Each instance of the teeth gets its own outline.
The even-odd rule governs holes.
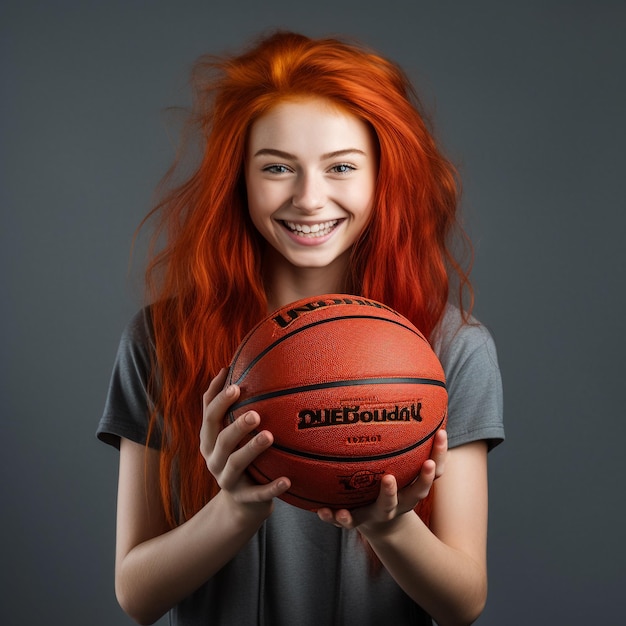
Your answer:
[[[302,235],[310,237],[321,237],[330,233],[337,224],[339,220],[331,220],[326,222],[313,224],[303,224],[287,221],[283,222],[291,231],[297,233],[302,236]]]

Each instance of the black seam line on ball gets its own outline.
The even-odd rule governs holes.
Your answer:
[[[272,446],[272,448],[294,456],[301,457],[318,461],[349,463],[354,463],[373,462],[403,455],[419,447],[435,435],[437,431],[442,425],[445,418],[445,412],[444,415],[436,427],[423,438],[407,447],[402,449],[376,455],[360,456],[336,455],[327,455],[297,450],[285,447],[275,443]]]
[[[425,385],[438,386],[446,389],[446,384],[442,381],[434,379],[425,378],[403,377],[377,377],[348,380],[334,381],[298,386],[257,395],[246,399],[233,405],[230,409],[231,413],[241,408],[250,404],[288,395],[291,395],[324,389],[370,385],[391,385],[389,384]]]
[[[279,344],[291,337],[299,333],[319,325],[336,321],[351,319],[373,319],[394,324],[402,327],[409,331],[418,337],[423,341],[425,341],[423,337],[413,329],[400,321],[383,318],[372,315],[352,315],[348,316],[339,316],[317,321],[297,329],[291,331],[286,335],[277,340],[267,347],[256,356],[242,373],[238,380],[232,382],[239,385],[256,363]],[[235,358],[231,367],[231,372],[241,351],[240,349]]]

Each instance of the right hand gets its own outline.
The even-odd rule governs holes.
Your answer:
[[[246,468],[262,453],[273,444],[273,436],[268,430],[262,430],[240,447],[240,443],[260,425],[260,416],[255,411],[249,411],[241,415],[230,425],[223,427],[226,410],[239,398],[240,390],[236,385],[230,385],[224,388],[227,370],[223,369],[212,382],[203,396],[203,421],[200,433],[200,450],[206,462],[207,467],[216,480],[222,491],[227,492],[235,503],[245,508],[261,509],[261,513],[267,516],[271,513],[273,498],[279,496],[290,488],[291,484],[288,478],[280,477],[265,485],[256,485],[246,473]]]

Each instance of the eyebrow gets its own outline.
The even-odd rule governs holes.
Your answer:
[[[257,151],[254,155],[254,157],[269,155],[289,160],[297,160],[296,156],[280,150],[268,148],[264,148]],[[367,156],[365,152],[359,149],[353,148],[348,148],[323,154],[320,160],[326,160],[356,153],[365,156]]]

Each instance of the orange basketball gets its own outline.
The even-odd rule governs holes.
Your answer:
[[[378,495],[380,478],[386,473],[393,474],[401,488],[411,483],[430,454],[435,433],[446,424],[447,412],[447,393],[442,366],[425,338],[410,321],[383,304],[357,296],[332,294],[305,299],[282,307],[256,326],[241,343],[231,363],[226,384],[237,383],[242,394],[226,415],[227,424],[251,408],[261,415],[260,428],[272,432],[275,443],[249,466],[249,473],[257,483],[266,483],[281,476],[288,476],[293,486],[281,497],[288,503],[311,511],[326,506],[333,508],[355,508],[373,502]]]

